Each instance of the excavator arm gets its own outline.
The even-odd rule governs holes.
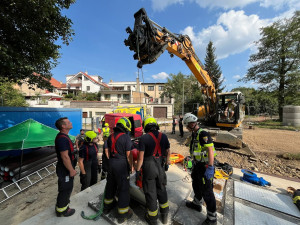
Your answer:
[[[216,99],[216,92],[215,87],[208,73],[203,68],[203,66],[195,52],[190,39],[188,35],[175,34],[171,32],[166,28],[161,26],[149,19],[144,8],[142,8],[134,14],[135,19],[134,30],[132,31],[129,26],[126,30],[130,37],[124,41],[125,45],[130,47],[128,48],[135,52],[134,59],[139,61],[137,65],[140,69],[145,64],[150,64],[156,61],[161,54],[166,50],[170,53],[171,57],[175,55],[182,59],[186,64],[197,79],[201,85],[203,94],[206,94],[206,103],[205,112],[210,114],[214,111]]]

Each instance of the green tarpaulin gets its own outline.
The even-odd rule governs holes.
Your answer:
[[[1,131],[0,132],[0,151],[5,151],[23,149],[36,148],[38,147],[53,146],[55,145],[54,141],[56,136],[59,131],[55,129],[42,124],[32,119],[27,120],[14,126]],[[69,135],[69,136],[74,143],[75,136]]]

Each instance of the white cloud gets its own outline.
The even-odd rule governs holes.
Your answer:
[[[258,3],[261,7],[270,8],[274,8],[276,11],[285,7],[296,10],[295,9],[300,7],[300,1],[298,0],[216,0],[162,0],[152,0],[152,6],[153,10],[157,11],[161,11],[168,7],[168,6],[176,4],[182,4],[182,5],[186,2],[191,3],[189,2],[194,2],[198,4],[201,8],[210,8],[208,9],[216,8],[220,8],[228,10],[229,9],[242,8],[248,5],[254,3]]]
[[[156,80],[162,80],[166,79],[169,75],[168,74],[164,72],[161,72],[155,75],[152,75],[152,78]]]
[[[221,14],[219,17],[216,24],[204,29],[197,33],[194,32],[193,27],[187,26],[181,33],[189,35],[192,41],[197,53],[200,58],[205,58],[205,50],[209,41],[212,41],[216,50],[216,54],[219,59],[228,57],[230,55],[236,54],[244,51],[252,46],[254,41],[259,40],[260,36],[260,28],[269,24],[271,22],[268,20],[262,20],[256,15],[245,15],[244,11],[240,10],[240,11],[229,10],[231,11]]]
[[[240,75],[236,75],[232,77],[235,79],[240,79],[242,77]]]

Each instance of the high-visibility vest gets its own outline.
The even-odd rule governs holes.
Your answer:
[[[110,133],[110,131],[109,127],[104,127],[103,130],[103,137],[108,137]]]
[[[214,158],[217,155],[214,147],[213,143],[204,144],[202,147],[199,140],[199,136],[200,134],[203,130],[200,128],[197,132],[197,136],[193,141],[192,151],[191,154],[194,159],[199,162],[208,162],[208,155],[207,148],[209,147],[213,147],[214,154]]]

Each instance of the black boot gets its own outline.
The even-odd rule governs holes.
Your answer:
[[[123,214],[119,214],[119,216],[117,220],[119,224],[120,224],[126,221],[132,217],[133,215],[133,213],[131,209],[129,209],[128,212],[127,212]]]
[[[217,214],[218,213],[214,212],[207,211],[207,216],[206,220],[201,224],[203,225],[217,225]]]
[[[207,219],[200,225],[217,225],[217,220],[210,220],[209,218],[205,218]]]
[[[157,225],[158,224],[157,219],[157,215],[155,216],[150,216],[147,212],[145,215],[145,219],[148,224],[151,225]]]
[[[202,210],[202,206],[200,205],[195,204],[193,201],[186,201],[186,205],[187,207],[195,210],[201,212]]]
[[[71,216],[75,213],[75,209],[72,209],[68,207],[65,211],[61,212],[58,212],[56,209],[56,216],[59,217],[67,217]]]
[[[168,213],[161,213],[161,220],[163,224],[167,224],[168,222]]]
[[[104,215],[105,213],[105,215],[109,213],[115,206],[116,204],[115,199],[112,203],[108,204],[105,204],[104,202],[103,213]]]

